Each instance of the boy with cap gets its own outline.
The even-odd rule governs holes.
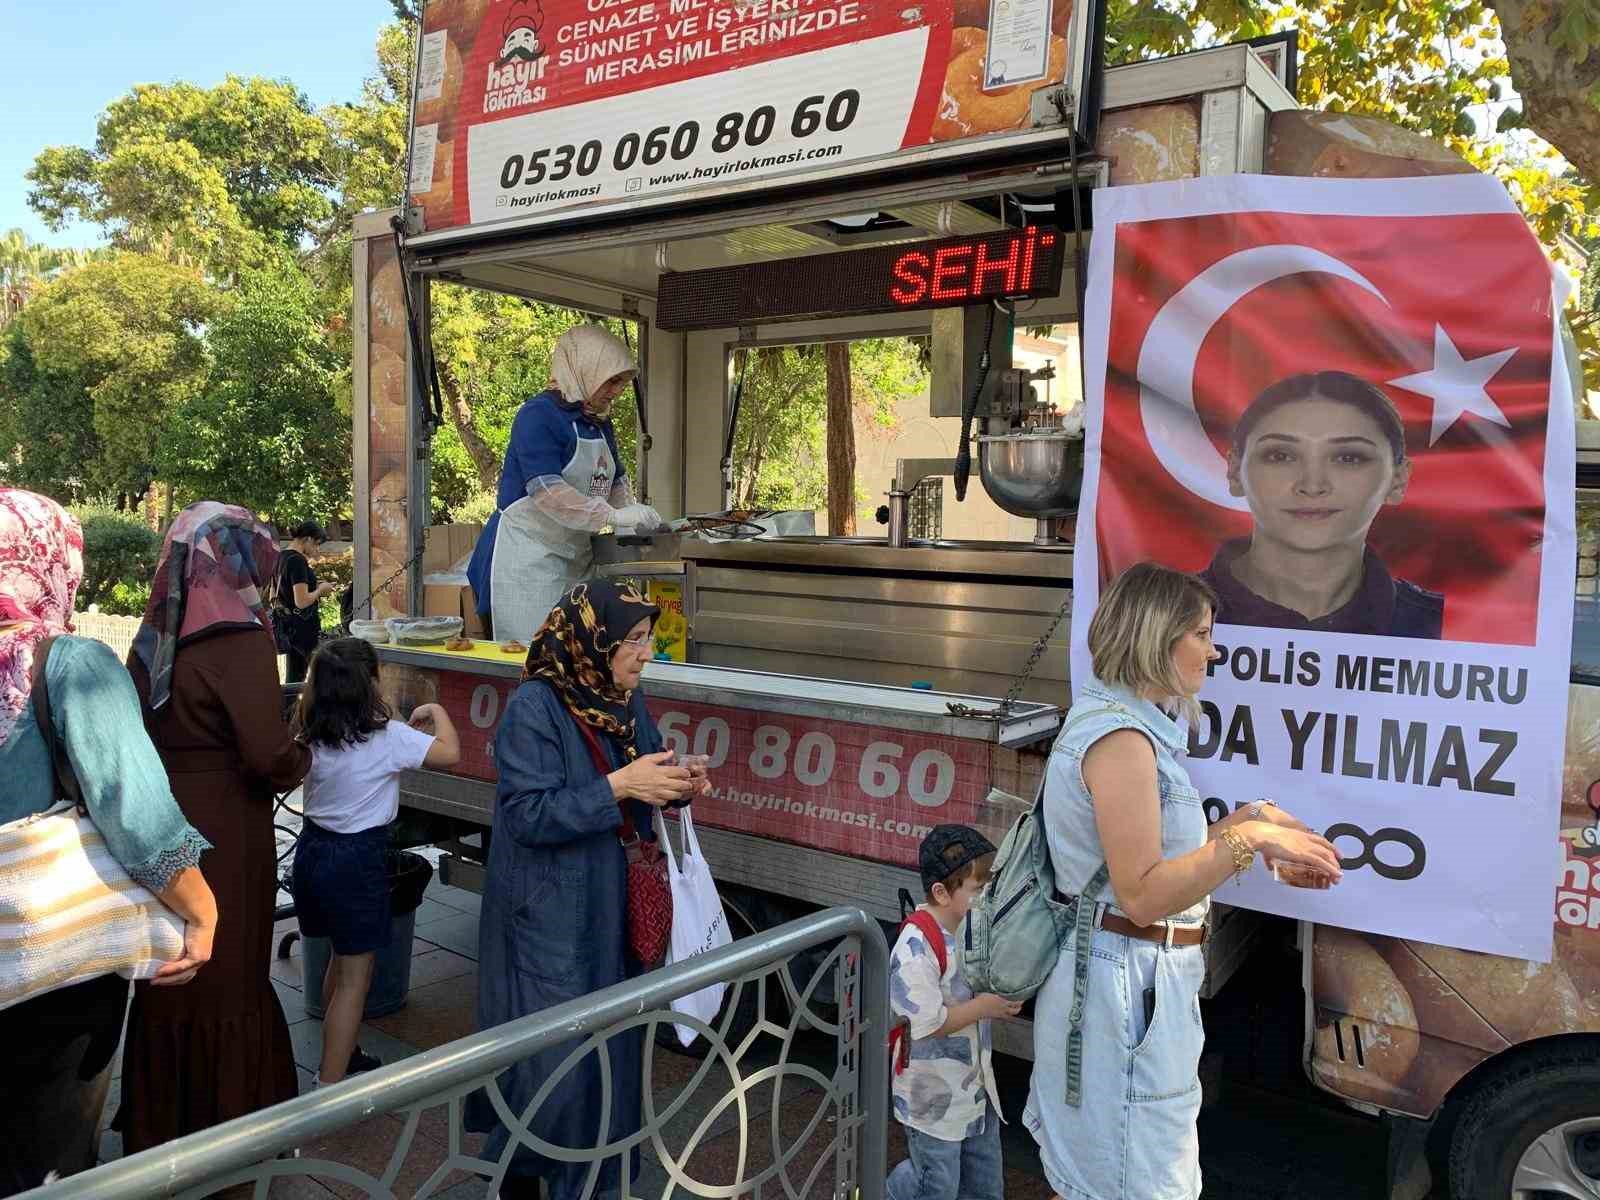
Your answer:
[[[967,826],[948,824],[934,827],[919,847],[919,870],[927,899],[904,924],[890,961],[891,1008],[898,1025],[890,1046],[897,1046],[894,1080],[894,1113],[905,1129],[910,1157],[891,1172],[887,1182],[888,1200],[1003,1200],[999,1106],[991,1061],[991,1018],[1015,1016],[1021,1006],[993,994],[975,996],[962,975],[958,931],[974,899],[990,875],[995,848],[981,833]]]

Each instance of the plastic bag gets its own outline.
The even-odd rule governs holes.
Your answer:
[[[469,586],[468,569],[473,554],[469,552],[447,570],[429,573],[423,577],[422,582],[425,586],[449,586],[462,587]]]
[[[390,635],[386,620],[369,620],[357,618],[349,622],[350,635],[373,644],[387,644],[390,640]]]
[[[429,617],[402,617],[388,618],[385,623],[392,640],[397,645],[442,643],[460,634],[464,626],[464,620],[458,616],[433,616]]]
[[[668,964],[682,962],[732,942],[725,912],[713,879],[700,848],[689,807],[679,810],[683,849],[681,866],[675,857],[658,813],[658,835],[667,861],[673,901],[672,933],[666,960]],[[711,1026],[720,1008],[727,983],[718,981],[699,991],[672,1001],[672,1010],[695,1017]],[[700,1033],[691,1025],[675,1024],[681,1045],[689,1046]]]

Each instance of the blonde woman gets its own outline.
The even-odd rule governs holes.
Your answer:
[[[1194,1200],[1201,1192],[1196,1121],[1199,1105],[1198,1060],[1204,1038],[1197,999],[1204,972],[1204,924],[1210,893],[1263,856],[1308,886],[1326,886],[1341,877],[1334,846],[1270,802],[1257,802],[1208,828],[1200,798],[1181,762],[1187,736],[1179,717],[1193,720],[1209,663],[1218,657],[1211,640],[1216,594],[1196,577],[1145,562],[1129,569],[1105,590],[1088,632],[1093,676],[1079,692],[1047,765],[1044,805],[1046,832],[1059,890],[1096,906],[1093,927],[1084,944],[1071,937],[1036,1002],[1034,1079],[1023,1120],[1038,1142],[1047,1177],[1059,1200]]]

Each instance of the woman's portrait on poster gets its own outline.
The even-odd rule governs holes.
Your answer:
[[[1202,576],[1220,596],[1219,622],[1235,625],[1432,639],[1442,636],[1444,596],[1393,576],[1366,539],[1382,508],[1402,503],[1412,473],[1402,422],[1394,403],[1375,385],[1343,371],[1326,371],[1290,376],[1264,389],[1248,406],[1234,427],[1228,458],[1228,483],[1231,494],[1246,500],[1254,524],[1248,536],[1223,542]]]

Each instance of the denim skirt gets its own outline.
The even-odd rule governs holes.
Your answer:
[[[392,904],[384,857],[389,843],[389,827],[384,825],[350,834],[328,831],[307,818],[297,845],[291,884],[298,920],[303,936],[329,938],[335,954],[348,956],[376,951],[389,942]]]

